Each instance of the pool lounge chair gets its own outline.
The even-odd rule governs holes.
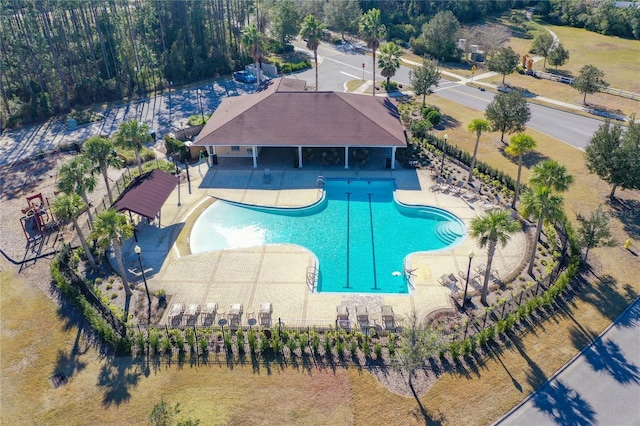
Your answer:
[[[356,308],[356,316],[358,324],[361,328],[366,327],[369,325],[369,316],[367,307],[363,305],[358,305]]]
[[[213,325],[217,312],[218,306],[216,302],[211,302],[205,304],[201,312],[202,324],[206,326]]]
[[[444,181],[445,180],[441,177],[437,177],[435,181],[430,187],[429,190],[433,192],[438,191],[440,190],[440,186]]]
[[[185,308],[184,304],[179,303],[172,305],[167,316],[168,321],[170,326],[176,326],[181,324],[182,320],[182,316]]]
[[[259,324],[262,326],[271,326],[271,318],[273,310],[270,302],[264,302],[266,303],[261,303],[259,308],[258,315]]]
[[[243,305],[238,303],[231,305],[227,315],[228,315],[229,326],[230,325],[239,325],[240,323],[241,317],[243,313]]]
[[[383,305],[381,308],[381,315],[382,323],[385,329],[390,330],[395,330],[395,315],[393,309],[390,305]]]
[[[351,326],[349,319],[349,312],[347,306],[343,305],[339,305],[337,308],[336,326],[344,329],[345,330],[350,330]]]
[[[191,304],[190,303],[184,312],[186,323],[187,326],[196,325],[197,318],[200,313],[200,305],[196,304]]]

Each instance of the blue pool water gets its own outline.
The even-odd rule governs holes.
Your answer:
[[[269,244],[291,243],[302,246],[310,250],[319,258],[318,292],[409,293],[403,265],[405,257],[412,252],[437,250],[459,243],[467,232],[464,224],[450,212],[433,207],[401,205],[394,200],[394,180],[328,180],[325,186],[325,197],[317,204],[303,209],[276,209],[237,204],[221,201],[213,203],[195,222],[190,238],[191,249],[193,253],[232,248],[241,248]]]

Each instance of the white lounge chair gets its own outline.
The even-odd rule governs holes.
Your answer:
[[[211,302],[205,304],[201,312],[203,325],[212,325],[215,320],[215,317],[217,313],[218,306],[216,302]]]
[[[390,305],[383,305],[381,308],[381,318],[385,329],[390,330],[395,330],[395,315],[393,309]]]
[[[189,304],[184,312],[185,319],[187,325],[195,325],[197,320],[197,318],[200,313],[200,305],[196,304]]]
[[[243,313],[243,305],[238,303],[231,305],[229,310],[227,314],[228,316],[229,324],[232,325],[239,325],[240,323],[241,317]]]
[[[167,316],[168,321],[171,326],[180,325],[182,321],[182,316],[185,309],[184,304],[179,303],[172,305],[169,312]]]
[[[260,325],[265,326],[271,326],[271,316],[273,311],[272,306],[270,302],[264,302],[266,303],[261,303],[259,309],[258,314],[258,318]]]

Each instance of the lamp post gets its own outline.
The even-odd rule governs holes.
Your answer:
[[[147,339],[148,337],[150,324],[151,310],[151,299],[147,283],[141,258],[141,249],[139,245],[134,246],[134,252],[136,253],[139,263],[140,268],[144,283],[148,304],[148,314],[147,335]]]
[[[180,170],[177,164],[176,158],[178,154],[177,152],[174,156],[174,164],[176,168],[176,175],[178,178],[178,201],[177,206],[179,207],[181,206],[180,195]]]
[[[198,99],[199,104],[201,113],[202,120],[203,126],[205,123],[204,114],[203,109],[202,102],[201,98],[202,92],[199,88],[197,91]]]
[[[172,114],[172,91],[173,81],[169,81],[169,120],[171,124]]]
[[[468,268],[466,279],[465,287],[462,304],[463,312],[465,308],[467,293],[469,281],[471,264],[474,256],[474,252],[470,251],[468,255],[469,259]]]
[[[442,175],[445,161],[446,153],[446,147],[448,139],[448,134],[445,134],[443,138],[444,140],[443,153],[441,166],[440,175]]]

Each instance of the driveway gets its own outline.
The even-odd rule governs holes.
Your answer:
[[[496,425],[589,425],[640,425],[640,297],[603,333],[536,391],[498,421]]]

